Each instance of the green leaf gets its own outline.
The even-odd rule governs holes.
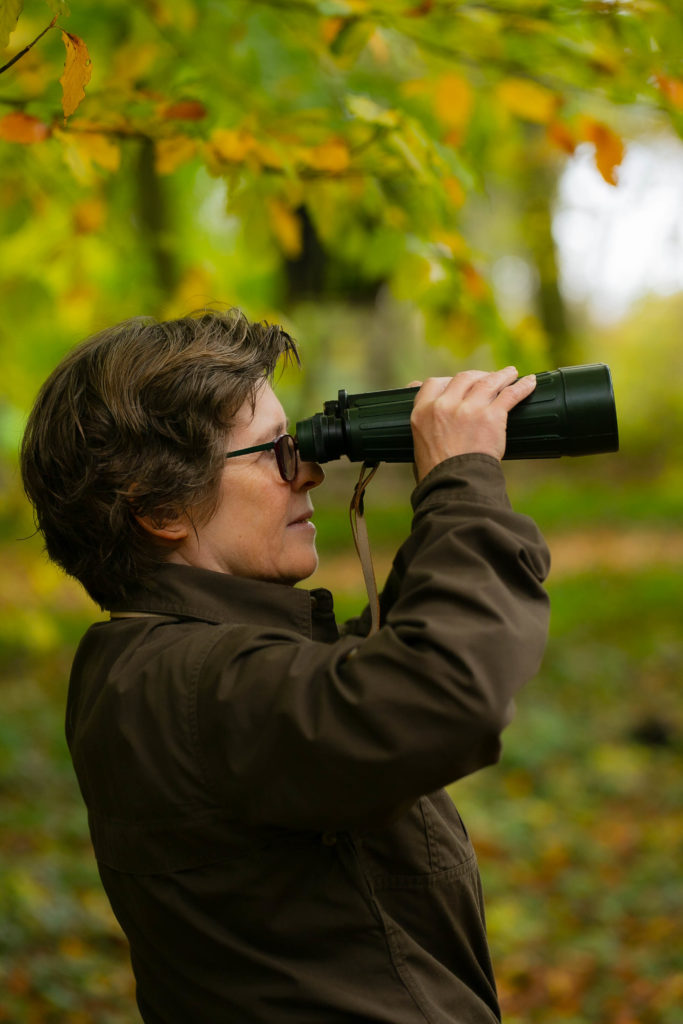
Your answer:
[[[70,10],[69,6],[66,2],[66,0],[46,0],[48,5],[55,15],[67,17],[70,15]]]
[[[393,128],[399,124],[399,115],[397,111],[383,107],[367,96],[355,94],[347,94],[345,101],[347,108],[351,114],[360,120],[385,127]]]
[[[11,35],[15,28],[23,7],[23,0],[0,0],[0,50],[4,50],[7,46]]]
[[[341,29],[336,36],[331,46],[331,52],[338,59],[342,59],[348,64],[352,63],[364,49],[374,29],[372,23],[355,17],[346,19]]]

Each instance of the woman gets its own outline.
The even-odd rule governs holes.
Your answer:
[[[380,629],[369,636],[367,614],[338,629],[329,592],[292,587],[317,568],[311,491],[324,480],[320,466],[300,461],[270,381],[279,358],[297,355],[293,341],[280,328],[254,324],[235,311],[163,323],[136,319],[105,332],[70,353],[45,384],[31,415],[22,447],[22,475],[50,556],[80,581],[111,618],[89,628],[74,659],[68,700],[67,737],[88,814],[103,885],[129,942],[140,1012],[146,1024],[329,1024],[347,1022],[485,1024],[499,1019],[478,872],[470,840],[443,786],[497,760],[515,693],[538,669],[547,631],[547,549],[532,521],[511,511],[501,471],[507,412],[534,388],[533,377],[517,381],[515,368],[427,380],[417,395],[412,420],[416,465],[413,525],[382,591]]]

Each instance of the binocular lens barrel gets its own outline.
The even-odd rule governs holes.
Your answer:
[[[610,370],[604,363],[561,368],[536,375],[536,390],[509,413],[505,459],[529,459],[552,458],[618,451],[618,427]],[[296,432],[301,458],[306,461],[327,462],[346,456],[351,461],[411,463],[415,459],[410,419],[415,396],[419,389],[414,387],[350,395],[340,389],[337,399],[325,403],[323,412],[297,423]]]

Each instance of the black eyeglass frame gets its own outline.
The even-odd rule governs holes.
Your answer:
[[[299,462],[298,445],[296,438],[285,432],[273,441],[224,454],[226,459],[267,450],[274,450],[279,472],[283,481],[289,483],[293,481],[297,475]],[[285,457],[283,453],[283,446],[285,442],[291,442],[291,453],[293,454],[291,475],[287,475]]]

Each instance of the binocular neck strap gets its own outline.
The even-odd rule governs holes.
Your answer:
[[[356,550],[361,563],[371,614],[371,626],[369,636],[379,630],[379,600],[367,528],[364,515],[364,494],[367,487],[377,470],[380,463],[370,463],[364,462],[353,494],[350,506],[350,521]]]

